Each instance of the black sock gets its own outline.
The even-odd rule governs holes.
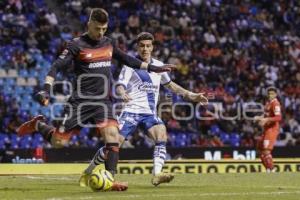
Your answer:
[[[48,141],[48,142],[52,142],[51,141],[52,134],[55,129],[53,126],[50,126],[46,124],[43,122],[39,121],[37,125],[37,131],[41,133],[44,139]]]
[[[105,169],[109,171],[114,176],[117,171],[117,166],[119,158],[119,144],[117,143],[107,143],[105,149],[106,147],[107,155],[107,159],[105,161]]]

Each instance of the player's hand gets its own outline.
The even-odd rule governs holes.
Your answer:
[[[202,94],[204,93],[194,93],[192,92],[188,94],[188,97],[191,101],[198,102],[202,105],[207,105],[208,103],[208,99]]]
[[[258,121],[262,119],[264,117],[262,116],[255,116],[254,119],[256,121]]]
[[[176,66],[172,64],[165,64],[162,66],[157,66],[150,64],[148,66],[148,71],[151,72],[161,73],[164,72],[169,72],[176,69]]]
[[[43,91],[38,92],[35,96],[35,98],[40,104],[40,105],[44,106],[48,106],[49,102],[49,96],[48,92],[41,90]]]
[[[258,124],[262,127],[264,127],[268,122],[266,118],[261,118],[260,120],[259,118]]]
[[[132,100],[132,98],[127,94],[129,93],[124,92],[126,93],[121,94],[120,96],[123,101],[127,103],[128,102]]]

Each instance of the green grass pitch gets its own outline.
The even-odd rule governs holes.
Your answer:
[[[0,176],[0,200],[18,200],[22,199],[32,200],[36,199],[59,200],[85,200],[89,199],[122,200],[150,200],[154,199],[161,200],[175,200],[179,199],[188,200],[206,200],[210,199],[215,200],[235,200],[239,199],[244,200],[300,200],[300,173],[273,173],[269,174],[265,173],[245,173],[243,174],[176,174],[174,181],[168,184],[161,185],[157,187],[153,187],[150,183],[151,175],[117,175],[116,179],[129,182],[129,189],[125,192],[93,192],[88,188],[82,188],[78,186],[78,175],[34,175]]]

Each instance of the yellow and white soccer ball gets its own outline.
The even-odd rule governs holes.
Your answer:
[[[89,186],[92,190],[96,192],[99,191],[106,191],[110,190],[113,184],[114,179],[112,175],[109,171],[101,169],[97,169],[93,171],[89,178],[88,182]]]

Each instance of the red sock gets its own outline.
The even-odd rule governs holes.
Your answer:
[[[265,157],[266,169],[268,169],[272,170],[273,168],[273,159],[271,154],[269,154],[265,155]]]
[[[266,169],[268,169],[272,170],[273,168],[273,159],[271,154],[262,154],[261,153],[260,158],[262,162],[262,163]]]
[[[261,161],[265,168],[267,168],[267,166],[265,160],[265,154],[261,154],[260,157]]]

